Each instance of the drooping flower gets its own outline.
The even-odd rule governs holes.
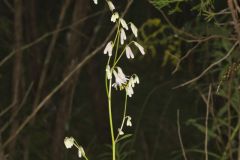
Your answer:
[[[112,11],[116,8],[115,7],[112,2],[113,1],[107,0],[107,4],[108,4],[110,10]]]
[[[119,16],[118,12],[114,12],[111,17],[111,21],[113,22],[117,22],[116,21],[119,17]]]
[[[98,4],[98,0],[93,0],[95,4]]]
[[[127,45],[126,48],[126,55],[128,59],[132,58],[133,60],[134,56],[134,55],[130,47]]]
[[[120,67],[117,67],[119,77],[124,81],[124,83],[128,80]]]
[[[139,84],[137,83],[139,83],[139,79],[137,75],[135,74],[133,75],[132,75],[128,81],[128,82],[125,88],[126,92],[126,93],[129,97],[133,97],[132,96],[134,93],[133,88],[135,87],[135,83]]]
[[[117,71],[113,70],[114,78],[115,76],[115,84],[114,82],[113,87],[117,88],[119,86],[120,87],[124,84],[126,84],[127,80],[128,80],[120,67],[117,67]]]
[[[85,158],[85,153],[83,147],[80,146],[78,149],[78,156],[80,159],[83,155]]]
[[[144,48],[138,43],[134,41],[135,46],[139,49],[142,55],[146,54],[145,53]]]
[[[123,28],[121,28],[120,33],[120,41],[121,45],[123,45],[125,40],[126,40],[126,34]]]
[[[64,142],[65,146],[68,150],[70,148],[74,145],[74,138],[72,137],[65,137]]]
[[[138,30],[136,26],[131,22],[130,23],[130,27],[135,37],[139,36],[138,35]]]
[[[112,79],[112,74],[110,70],[110,66],[108,64],[106,67],[106,71],[107,79],[110,79],[108,80]]]
[[[104,50],[104,54],[107,54],[108,52],[108,56],[112,56],[113,44],[113,42],[111,41],[109,42],[108,42]]]
[[[126,22],[123,18],[120,18],[120,22],[123,28],[127,30],[128,30],[128,26]]]
[[[126,125],[127,126],[131,127],[132,126],[131,117],[129,116],[127,116],[127,120]]]
[[[118,128],[118,131],[119,135],[124,135],[124,133],[121,128]]]
[[[82,154],[79,148],[78,151],[78,157],[81,158],[82,156]]]
[[[132,76],[129,80],[129,82],[128,82],[131,87],[135,87],[135,82],[133,77]]]
[[[125,88],[126,92],[126,93],[129,97],[133,97],[132,96],[134,93],[132,86],[128,84]]]
[[[139,79],[137,75],[136,74],[134,79],[135,83],[139,84],[140,83]]]

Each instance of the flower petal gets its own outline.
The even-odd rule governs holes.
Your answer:
[[[129,115],[127,118],[126,126],[132,127],[130,126],[132,126],[131,117]]]
[[[110,66],[108,64],[106,67],[106,71],[107,79],[110,79],[108,80],[112,79],[112,74],[110,70]]]
[[[121,45],[123,45],[125,40],[126,40],[126,34],[123,28],[121,28],[120,33],[120,41]]]
[[[95,4],[98,4],[98,0],[93,0]]]
[[[118,130],[119,135],[124,135],[124,133],[119,127]]]
[[[112,22],[116,22],[116,21],[119,17],[119,16],[118,12],[116,12],[112,14],[111,19]]]
[[[72,137],[65,137],[64,142],[65,146],[68,150],[70,148],[74,145],[74,138]]]
[[[124,29],[128,30],[128,26],[125,20],[121,18],[120,17],[120,22],[122,26]]]
[[[138,47],[138,48],[143,56],[145,53],[144,48],[138,43],[134,41],[135,46]]]
[[[115,7],[112,2],[113,1],[107,0],[107,4],[108,4],[110,10],[112,11],[116,8]]]
[[[107,54],[108,52],[108,56],[112,56],[113,44],[113,42],[111,41],[109,42],[108,42],[104,50],[104,54]]]
[[[133,60],[134,56],[134,55],[130,47],[127,45],[126,48],[126,55],[128,59],[132,58]]]
[[[136,26],[131,22],[130,23],[130,27],[135,37],[139,36],[138,35],[138,30]]]

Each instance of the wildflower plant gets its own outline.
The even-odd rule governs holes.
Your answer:
[[[108,6],[112,14],[110,21],[114,23],[117,27],[116,33],[113,39],[107,43],[103,51],[103,52],[108,58],[105,70],[105,84],[108,101],[108,111],[110,131],[111,135],[112,149],[112,160],[116,160],[116,145],[119,141],[123,139],[124,134],[124,126],[128,127],[132,127],[132,120],[131,116],[127,114],[127,105],[128,97],[131,98],[134,93],[134,88],[136,84],[139,84],[139,79],[137,75],[133,74],[129,76],[125,74],[122,68],[118,65],[123,56],[126,55],[127,59],[131,60],[135,57],[131,47],[136,47],[143,56],[145,53],[144,49],[138,42],[134,41],[127,42],[127,36],[126,32],[131,32],[137,39],[138,35],[138,30],[136,26],[131,22],[127,23],[116,10],[115,6],[110,0],[106,0]],[[118,91],[125,92],[125,98],[123,115],[121,123],[117,130],[117,133],[115,134],[113,121],[112,110],[112,88]],[[66,148],[70,148],[74,146],[78,149],[78,153],[79,157],[82,157],[88,160],[88,159],[84,151],[82,146],[78,145],[73,137],[66,137],[64,141]],[[94,4],[98,4],[98,0],[93,0]]]

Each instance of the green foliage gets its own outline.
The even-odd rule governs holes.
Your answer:
[[[169,25],[162,23],[161,19],[155,18],[154,19],[150,19],[145,22],[140,29],[140,34],[143,40],[143,43],[146,44],[146,48],[153,58],[160,54],[161,56],[162,66],[164,66],[168,63],[170,63],[174,65],[178,62],[179,58],[181,55],[181,46],[182,42],[181,41],[178,37],[179,36],[175,35],[173,31]]]
[[[170,14],[172,14],[176,12],[180,12],[181,10],[179,6],[181,2],[187,1],[185,0],[150,0],[150,3],[159,10],[160,10],[164,7],[168,6],[168,8],[171,4],[175,4],[175,7],[172,7],[171,11],[170,9]]]

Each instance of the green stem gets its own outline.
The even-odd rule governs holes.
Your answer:
[[[119,58],[118,56],[117,60],[114,60],[114,63],[112,68],[114,68],[123,55],[126,49],[126,47],[125,47],[122,52],[121,51]],[[132,41],[127,45],[131,45],[134,41]]]
[[[112,148],[112,160],[116,160],[116,156],[115,149],[116,151],[115,147],[116,148],[115,144],[114,131],[113,125],[112,114],[111,99],[111,90],[112,86],[111,88],[112,83],[112,79],[110,79],[109,84],[108,100],[108,104],[109,116],[109,123],[111,132]]]
[[[125,99],[124,108],[124,112],[121,125],[120,129],[122,130],[126,117],[127,103],[127,94],[126,92]],[[119,135],[120,137],[119,132],[115,140],[115,143],[117,143],[119,137]]]

